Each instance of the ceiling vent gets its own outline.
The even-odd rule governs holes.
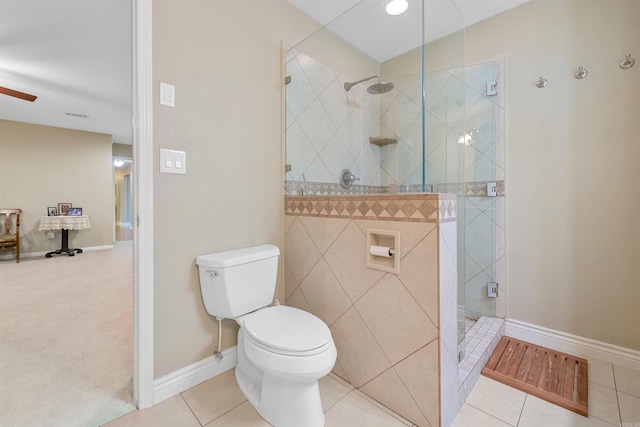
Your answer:
[[[89,117],[88,115],[76,113],[67,112],[64,114],[68,115],[66,116],[75,117],[87,119]]]

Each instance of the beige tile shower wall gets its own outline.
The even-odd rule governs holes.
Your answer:
[[[305,181],[304,190],[308,194],[307,181],[314,182],[338,183],[341,170],[348,169],[361,180],[357,183],[368,185],[380,185],[380,147],[369,143],[369,137],[380,135],[380,97],[366,93],[367,84],[356,85],[347,93],[342,85],[346,82],[355,81],[367,76],[379,74],[379,67],[372,68],[368,63],[370,71],[363,75],[348,75],[296,49],[290,49],[286,55],[286,74],[291,77],[291,81],[286,87],[286,118],[287,162],[292,168],[287,174],[287,180]]]
[[[329,325],[338,350],[338,358],[334,372],[368,395],[420,426],[449,425],[458,409],[450,403],[457,404],[456,298],[457,294],[455,196],[430,194],[406,196],[312,197],[287,197],[285,204],[285,292],[287,304],[313,313]],[[365,267],[365,232],[369,228],[400,232],[400,275],[393,274]],[[435,212],[417,219],[421,207],[424,212]]]

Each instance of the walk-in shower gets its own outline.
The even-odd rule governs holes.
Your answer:
[[[380,6],[380,2],[364,0],[309,38],[286,52],[286,75],[292,79],[286,86],[286,195],[324,196],[378,193],[447,193],[456,195],[458,314],[458,360],[463,362],[467,349],[465,334],[477,320],[496,316],[496,302],[504,288],[504,88],[500,83],[502,72],[502,58],[492,58],[481,64],[465,65],[463,19],[453,8],[452,15],[459,18],[446,38],[446,48],[432,48],[440,39],[422,31],[433,27],[420,22],[439,19],[436,13],[427,13],[433,3],[416,1],[410,3],[408,14],[419,4],[415,28],[386,15],[367,27],[367,39],[376,41],[378,51],[367,51],[365,46],[354,46],[345,27],[362,28],[355,23],[362,15],[371,16]],[[412,41],[412,48],[393,49],[391,41],[399,31]],[[376,83],[367,87],[357,85],[375,79]]]
[[[372,16],[379,6],[375,1],[364,1],[286,53],[286,73],[291,79],[286,88],[287,125],[286,142],[287,163],[286,190],[288,194],[316,195],[403,192],[453,193],[457,196],[459,307],[459,358],[465,357],[465,332],[479,317],[496,315],[496,300],[501,297],[504,286],[504,123],[504,87],[498,84],[502,71],[501,58],[474,65],[464,65],[464,33],[460,31],[450,33],[446,52],[433,57],[429,54],[430,36],[418,29],[399,25],[395,18],[382,14],[375,31],[368,30],[367,36],[380,50],[363,52],[351,45],[350,40],[339,43],[335,40],[362,15]],[[390,45],[396,32],[414,36],[412,50],[393,50]],[[357,179],[344,183],[344,169]],[[374,85],[357,86],[374,80]]]

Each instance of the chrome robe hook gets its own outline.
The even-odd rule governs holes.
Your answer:
[[[628,54],[621,62],[620,60],[619,67],[622,69],[628,69],[634,66],[635,62],[635,61],[632,57],[631,59],[631,54]]]
[[[537,88],[543,88],[548,85],[548,80],[546,79],[542,76],[541,75],[535,84]]]

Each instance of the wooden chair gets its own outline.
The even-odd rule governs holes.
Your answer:
[[[0,221],[4,221],[4,224],[0,230],[0,248],[5,248],[16,247],[16,263],[20,263],[20,244],[19,240],[20,234],[20,219],[21,209],[4,209],[0,208]]]

